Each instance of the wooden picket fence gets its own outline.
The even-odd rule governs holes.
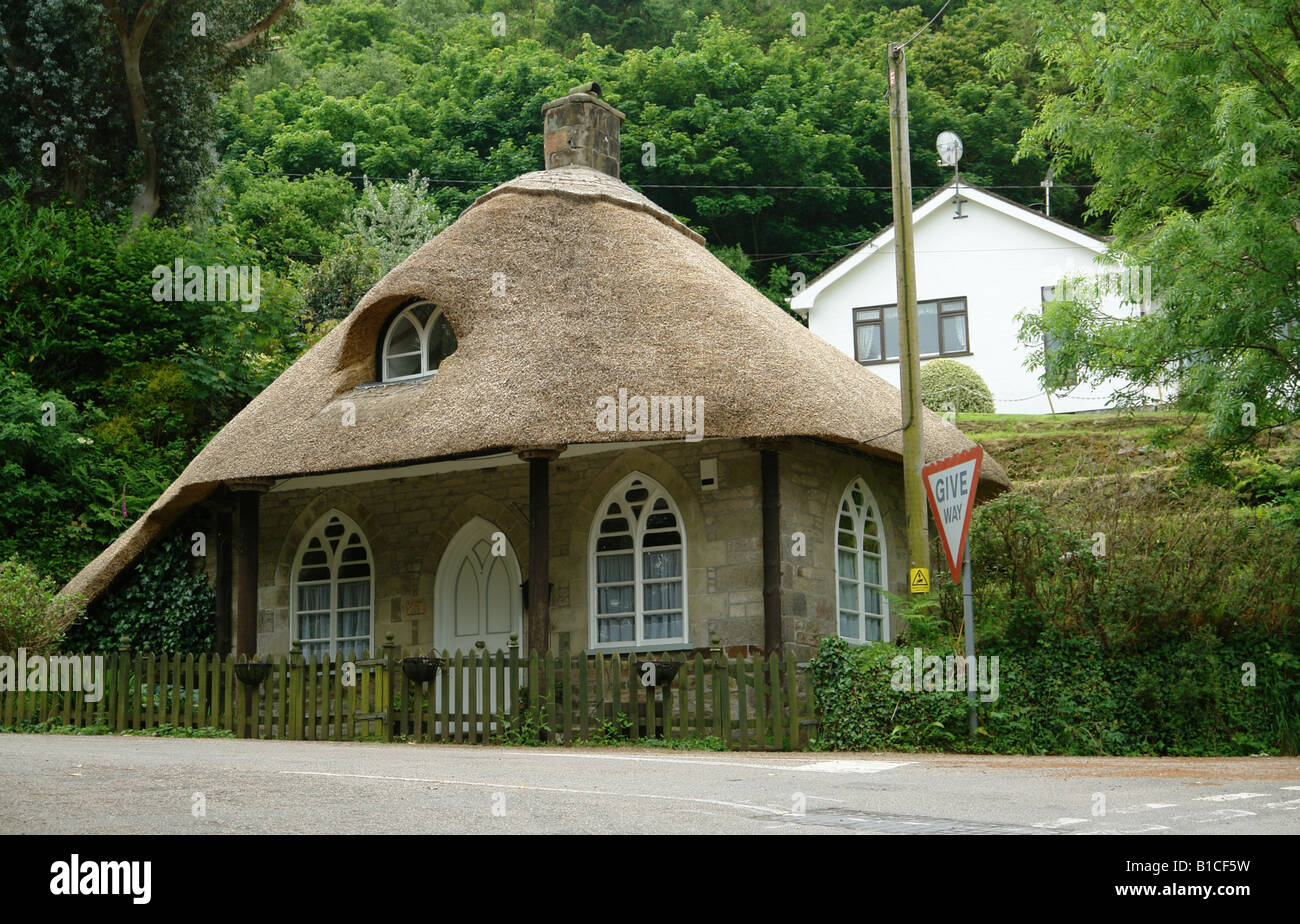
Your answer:
[[[302,740],[402,740],[461,743],[522,742],[568,745],[584,740],[609,743],[628,738],[711,739],[722,747],[757,750],[806,747],[817,725],[807,673],[792,655],[728,658],[716,647],[709,656],[683,652],[640,655],[520,654],[515,644],[508,651],[443,653],[444,664],[433,681],[417,684],[407,678],[391,636],[379,656],[303,658],[300,654],[270,657],[262,682],[247,684],[238,679],[235,658],[131,652],[127,646],[103,655],[103,678],[99,701],[89,702],[85,692],[34,690],[0,692],[0,728],[25,727],[36,723],[126,731],[217,728],[239,737]],[[673,662],[680,668],[669,684],[647,685],[646,659]]]

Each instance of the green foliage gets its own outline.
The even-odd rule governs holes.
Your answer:
[[[263,39],[232,51],[224,46],[264,18],[269,8],[260,0],[209,0],[203,7],[206,34],[194,35],[191,5],[165,0],[144,3],[65,0],[0,0],[0,52],[6,61],[5,80],[0,81],[0,161],[21,171],[34,201],[79,204],[88,200],[108,211],[127,206],[142,179],[157,173],[152,193],[160,199],[139,214],[180,212],[213,164],[211,153],[215,132],[214,96],[226,89],[242,68],[261,57],[267,46]],[[281,31],[292,26],[293,10],[276,24]],[[45,143],[55,144],[53,163],[46,159]]]
[[[985,733],[973,741],[965,734],[964,695],[893,690],[889,669],[896,656],[963,654],[961,596],[956,584],[937,574],[933,594],[891,602],[906,624],[901,640],[853,649],[839,639],[824,641],[812,665],[814,689],[825,720],[816,746],[831,748],[935,748],[1013,753],[1222,755],[1296,752],[1300,737],[1300,530],[1295,529],[1293,469],[1260,462],[1241,470],[1235,493],[1173,478],[1142,484],[1126,479],[1057,480],[1057,484],[1011,492],[975,508],[971,536],[977,654],[1000,657],[999,698],[979,705]],[[1238,507],[1238,497],[1258,506]]]
[[[579,45],[584,33],[597,44],[611,46],[621,51],[667,44],[671,41],[673,27],[681,23],[683,10],[688,5],[678,0],[556,0],[554,13],[550,21],[548,38],[559,45]]]
[[[948,409],[943,406],[950,403],[957,413],[994,413],[995,407],[990,389],[978,372],[966,364],[950,359],[932,359],[921,365],[920,380],[923,405],[937,413]]]
[[[1293,528],[1300,528],[1300,466],[1293,462],[1289,467],[1253,459],[1247,459],[1235,479],[1235,493],[1242,503],[1255,507],[1263,508],[1263,513],[1281,523],[1289,524]]]
[[[54,718],[42,721],[23,721],[11,726],[0,726],[0,732],[94,736],[115,734],[112,728],[104,724],[94,724],[86,726],[64,725]],[[235,738],[235,732],[210,726],[192,728],[164,723],[152,728],[121,731],[121,735],[140,737],[190,738]]]
[[[599,746],[615,746],[628,743],[633,724],[625,713],[620,712],[612,718],[603,719],[586,740],[588,744]]]
[[[374,250],[365,246],[358,238],[350,237],[341,241],[336,250],[314,266],[300,264],[297,270],[303,306],[303,318],[306,325],[321,325],[331,320],[341,320],[352,311],[365,293],[382,277],[380,257]]]
[[[192,556],[189,532],[182,528],[150,549],[124,579],[95,601],[85,620],[74,625],[68,634],[68,646],[77,651],[115,651],[122,635],[128,636],[134,649],[195,655],[212,651],[215,595],[199,565],[203,560]]]
[[[263,270],[259,310],[248,313],[232,302],[155,301],[155,267],[173,267],[176,259],[198,266],[261,266],[261,255],[226,228],[172,229],[150,222],[132,229],[125,218],[104,224],[83,210],[61,206],[35,207],[26,202],[23,186],[11,179],[0,203],[0,363],[0,469],[10,487],[9,501],[0,512],[0,555],[20,554],[62,582],[123,531],[125,518],[140,514],[219,428],[277,375],[297,353],[301,340],[294,327],[298,310],[282,280]]]
[[[82,727],[62,724],[55,718],[41,721],[29,720],[21,721],[9,726],[0,726],[0,732],[15,733],[78,735],[94,736],[112,734],[113,730],[106,725],[94,724]]]
[[[972,521],[971,541],[976,611],[984,622],[984,631],[1028,642],[1045,630],[1089,634],[1106,649],[1137,649],[1169,633],[1207,627],[1219,638],[1250,630],[1288,639],[1300,631],[1300,530],[1265,510],[1239,510],[1227,492],[1182,487],[1176,501],[1155,493],[1135,494],[1089,485],[1072,495],[1060,491],[1050,501],[1014,492],[977,507]],[[956,619],[961,605],[955,590],[948,590],[942,604],[949,619]]]
[[[622,178],[704,233],[717,253],[734,247],[736,258],[724,260],[781,305],[795,270],[810,278],[891,219],[888,195],[870,187],[889,186],[888,123],[879,104],[885,81],[881,49],[925,23],[922,10],[823,8],[806,11],[806,35],[794,35],[790,9],[731,0],[562,0],[554,6],[504,3],[506,35],[493,34],[491,17],[457,0],[434,4],[336,0],[304,9],[304,24],[271,60],[256,66],[218,103],[224,175],[305,174],[394,179],[419,170],[439,208],[453,215],[493,185],[541,165],[540,105],[591,79],[600,82],[609,101],[624,111]],[[916,138],[931,138],[947,127],[968,139],[963,174],[975,182],[1033,186],[1022,197],[1037,202],[1046,161],[1034,155],[1012,164],[1014,139],[1033,122],[1040,61],[1030,53],[999,58],[1006,75],[996,76],[987,58],[998,47],[1031,44],[1034,23],[1008,3],[974,2],[952,10],[911,45],[912,123]],[[279,266],[296,252],[329,255],[328,245],[307,243],[306,228],[260,238]],[[918,158],[913,169],[918,196],[951,177],[929,158]],[[272,212],[239,204],[243,180],[232,180],[232,212],[251,218]],[[1077,219],[1068,190],[1057,190],[1053,214]],[[267,176],[267,184],[292,187],[313,177]],[[356,144],[356,166],[342,164],[342,145]],[[312,218],[313,227],[329,231],[330,222]]]
[[[1206,630],[1168,636],[1144,649],[1109,655],[1096,640],[1051,630],[1030,643],[981,636],[978,654],[999,659],[998,699],[980,703],[981,735],[971,739],[966,730],[966,693],[894,689],[895,658],[914,659],[910,640],[851,648],[842,639],[824,639],[810,669],[823,724],[813,746],[824,749],[948,750],[999,753],[1094,755],[1194,755],[1296,754],[1300,721],[1300,639],[1276,640],[1257,633],[1222,641]],[[940,646],[923,646],[922,656],[958,654],[959,640],[953,637]]]
[[[58,587],[47,575],[43,577],[33,568],[15,559],[0,562],[0,652],[12,652],[19,648],[37,651],[56,648],[69,624],[80,614],[82,607],[74,600],[56,596]]]
[[[552,735],[552,730],[545,720],[546,696],[538,696],[536,703],[531,703],[527,687],[520,689],[518,713],[512,714],[497,713],[496,722],[498,730],[495,736],[496,742],[507,745],[536,747],[548,743]]]
[[[727,749],[722,740],[716,736],[705,736],[703,737],[671,738],[642,738],[634,742],[637,746],[673,750],[686,750],[723,751]]]
[[[966,722],[966,693],[896,691],[891,684],[895,671],[891,662],[895,657],[913,658],[911,649],[883,643],[853,647],[840,638],[823,639],[809,669],[818,708],[823,719],[812,747],[825,750],[860,749],[912,750],[951,747],[958,741]],[[942,654],[929,648],[924,654]],[[944,654],[962,654],[951,649]]]
[[[429,180],[420,178],[418,172],[413,170],[404,184],[388,183],[382,195],[367,179],[364,183],[362,202],[352,211],[350,234],[363,248],[376,254],[380,275],[386,273],[450,224],[451,218],[440,211],[428,194]]]
[[[1088,163],[1098,179],[1087,201],[1091,213],[1111,218],[1115,251],[1134,267],[1149,267],[1156,311],[1108,313],[1094,294],[1084,293],[1025,316],[1022,340],[1040,346],[1045,335],[1063,344],[1084,380],[1096,382],[1118,375],[1132,384],[1120,394],[1126,402],[1145,403],[1145,390],[1155,387],[1212,416],[1211,437],[1220,451],[1254,438],[1259,429],[1284,425],[1300,418],[1300,256],[1300,164],[1291,154],[1300,142],[1300,88],[1293,76],[1300,49],[1292,0],[1232,0],[1212,6],[1191,0],[1108,9],[1101,29],[1091,0],[1029,0],[1028,9],[1042,24],[1036,50],[1062,82],[1044,100],[1037,122],[1021,141],[1021,155],[1049,153],[1062,165]]]
[[[231,192],[229,210],[238,236],[253,246],[264,245],[270,264],[278,269],[286,268],[292,260],[314,263],[334,248],[342,225],[356,205],[357,193],[349,180],[311,164],[292,161],[287,166],[321,171],[302,178],[256,175],[241,165],[231,166],[221,175]],[[329,157],[322,155],[324,164],[332,165],[338,162],[338,145],[331,145]]]
[[[124,731],[123,734],[141,737],[190,738],[228,738],[232,739],[236,737],[233,731],[212,726],[205,726],[194,728],[182,726],[174,726],[169,723],[162,723],[153,728]]]

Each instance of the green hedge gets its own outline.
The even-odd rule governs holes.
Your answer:
[[[953,750],[974,752],[1079,755],[1177,755],[1198,756],[1297,753],[1300,730],[1300,639],[1236,638],[1224,641],[1203,630],[1173,637],[1145,650],[1108,655],[1096,640],[1047,632],[1030,645],[1001,641],[980,646],[978,654],[998,657],[998,699],[980,704],[981,734],[972,739],[966,732],[967,699],[965,692],[897,692],[891,684],[894,657],[912,658],[914,645],[883,643],[853,648],[840,639],[824,639],[810,669],[823,723],[815,745],[825,749]],[[923,646],[926,655],[960,653],[960,640],[947,638],[943,644]],[[1243,684],[1246,663],[1254,664],[1254,685]]]
[[[1173,481],[1167,483],[1055,485],[1047,495],[1011,492],[976,508],[970,534],[978,654],[999,657],[999,697],[980,707],[986,732],[972,742],[966,732],[966,694],[893,690],[891,660],[920,646],[926,654],[961,655],[962,601],[934,539],[935,589],[930,595],[895,600],[894,611],[907,625],[899,642],[853,649],[837,638],[823,641],[812,668],[815,691],[824,720],[818,744],[827,748],[954,749],[1006,753],[1223,755],[1300,752],[1300,531],[1294,514],[1300,504],[1287,475],[1255,480],[1260,505],[1240,508],[1231,492]],[[1254,685],[1242,684],[1246,664],[1253,665]]]

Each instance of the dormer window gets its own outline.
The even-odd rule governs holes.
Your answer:
[[[422,301],[413,304],[400,311],[389,323],[383,340],[380,364],[380,380],[390,382],[417,378],[435,373],[445,358],[455,351],[457,344],[455,333],[443,313],[430,302]]]

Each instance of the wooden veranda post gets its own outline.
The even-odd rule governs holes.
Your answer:
[[[549,481],[551,461],[558,457],[562,449],[531,449],[520,451],[518,456],[529,463],[529,540],[528,563],[528,643],[530,651],[544,652],[549,650],[549,592],[550,588],[549,571],[550,546],[549,524],[550,520]]]
[[[270,481],[250,481],[231,484],[238,504],[239,531],[236,607],[236,655],[245,655],[251,658],[256,652],[257,640],[258,570],[259,563],[258,542],[260,497],[270,488]]]
[[[234,545],[233,506],[228,498],[220,498],[214,506],[214,543],[216,552],[214,650],[225,656],[231,652],[231,644],[233,604],[233,549]]]
[[[781,544],[780,523],[779,444],[766,442],[759,444],[761,480],[762,534],[764,637],[765,650],[769,652],[778,650],[782,643],[781,586]]]

